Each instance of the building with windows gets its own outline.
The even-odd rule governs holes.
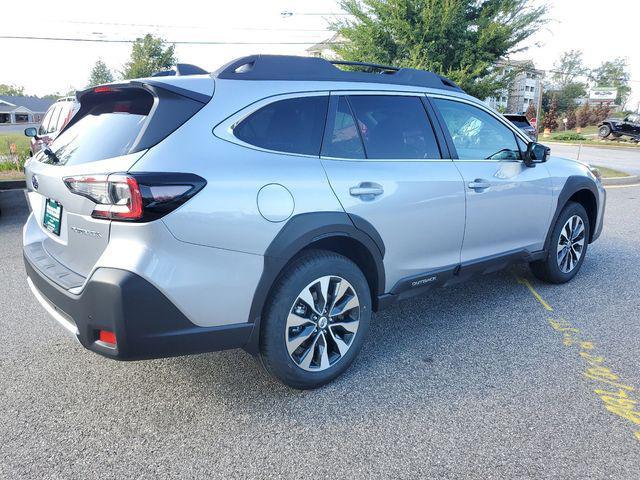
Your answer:
[[[42,120],[48,108],[53,104],[55,100],[28,96],[10,96],[0,95],[0,126],[4,125],[27,124],[39,124]]]
[[[336,44],[344,42],[344,38],[340,34],[336,33],[333,36],[306,49],[307,55],[309,56],[323,58],[329,60],[337,60],[339,59],[335,52],[333,51],[332,46]]]
[[[504,69],[507,74],[514,73],[514,76],[508,87],[498,92],[495,97],[485,98],[485,103],[497,110],[505,113],[524,114],[532,103],[537,108],[540,96],[542,80],[544,76],[544,71],[535,69],[533,62],[529,60],[511,60],[502,62],[497,66]]]

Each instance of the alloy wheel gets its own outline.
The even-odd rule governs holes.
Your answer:
[[[323,276],[308,284],[299,294],[290,309],[286,323],[285,339],[289,356],[303,370],[316,372],[325,370],[340,361],[346,354],[353,343],[358,330],[360,315],[360,303],[354,288],[347,280],[338,276]]]
[[[582,256],[584,250],[586,229],[583,221],[581,217],[577,215],[573,215],[566,222],[561,230],[557,247],[557,263],[560,270],[565,274],[571,272],[576,266]]]

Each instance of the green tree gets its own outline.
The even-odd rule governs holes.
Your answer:
[[[5,84],[0,84],[0,95],[15,96],[23,96],[25,95],[24,91],[24,87],[20,86],[11,85]]]
[[[624,108],[632,90],[629,86],[630,76],[628,69],[628,61],[624,58],[616,58],[613,60],[604,62],[597,68],[591,72],[591,76],[596,86],[607,87],[617,87],[617,92],[616,103]]]
[[[102,60],[103,59],[98,59],[94,65],[91,71],[89,79],[88,87],[92,87],[100,84],[109,83],[114,81],[113,75],[107,66]]]
[[[577,115],[577,126],[581,128],[588,126],[591,122],[591,118],[592,114],[588,101],[586,101],[583,105],[578,111],[576,115]]]
[[[583,53],[581,50],[569,50],[562,53],[559,59],[554,64],[552,78],[553,80],[561,90],[572,84],[580,83],[576,81],[580,77],[588,74],[588,70],[584,65],[582,57]]]
[[[163,39],[147,33],[144,37],[136,39],[133,45],[130,59],[126,64],[122,74],[125,79],[147,77],[158,71],[169,69],[176,64],[176,59],[174,55],[175,45],[167,45]]]
[[[495,68],[496,63],[510,54],[525,50],[521,43],[540,29],[545,20],[546,6],[532,6],[530,0],[341,0],[340,5],[348,15],[345,19],[337,22],[333,27],[346,40],[332,47],[343,60],[371,62],[430,70],[450,78],[471,94],[481,98],[493,96],[508,84],[509,80],[502,69]]]
[[[531,121],[531,119],[536,118],[536,109],[533,102],[530,102],[526,112],[525,113],[527,120]]]
[[[552,131],[556,130],[558,127],[557,101],[557,96],[556,98],[555,94],[552,98],[551,105],[549,110],[546,114],[544,118],[543,128]]]
[[[572,130],[576,127],[577,121],[575,108],[571,108],[567,113],[567,123],[566,125],[569,130]]]

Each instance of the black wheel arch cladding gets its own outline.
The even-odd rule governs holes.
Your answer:
[[[375,297],[384,293],[385,277],[383,261],[385,250],[384,244],[380,235],[370,223],[360,217],[342,212],[313,212],[297,215],[289,219],[265,251],[263,272],[256,288],[250,311],[249,322],[253,324],[253,331],[245,349],[253,354],[257,353],[259,345],[259,333],[262,314],[269,294],[278,277],[290,261],[295,258],[298,253],[312,245],[330,239],[341,239],[358,242],[371,256],[375,270],[376,286],[372,300],[375,301]]]
[[[596,226],[598,207],[598,190],[594,181],[588,177],[582,176],[569,176],[566,181],[559,195],[555,211],[552,219],[549,225],[544,247],[544,251],[548,251],[552,240],[551,236],[555,225],[562,211],[569,201],[575,201],[582,204],[586,211],[589,218],[589,243],[591,243]],[[585,205],[584,201],[594,203]]]

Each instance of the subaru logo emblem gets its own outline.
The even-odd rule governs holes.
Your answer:
[[[38,180],[36,175],[33,175],[31,179],[31,182],[34,189],[37,190],[39,186]]]

